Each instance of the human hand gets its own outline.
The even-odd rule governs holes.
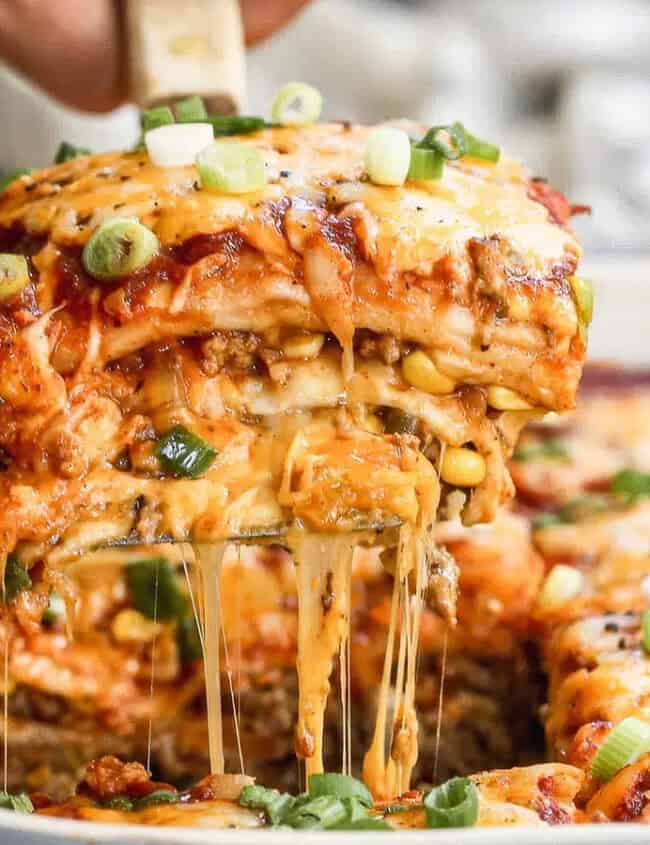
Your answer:
[[[126,91],[119,8],[122,0],[0,0],[0,57],[20,71],[54,97],[66,104],[83,110],[99,112],[110,110],[121,104],[126,99]],[[247,44],[253,44],[267,37],[289,20],[308,0],[241,0],[242,16]]]

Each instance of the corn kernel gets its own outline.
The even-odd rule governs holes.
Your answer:
[[[552,606],[564,603],[576,598],[582,591],[584,583],[584,577],[581,571],[574,567],[560,564],[553,567],[547,576],[545,580],[538,598],[538,605],[543,606]]]
[[[505,387],[494,385],[490,385],[487,390],[488,405],[495,409],[505,411],[530,410],[533,406],[518,393],[515,391]]]
[[[483,456],[469,448],[461,447],[447,447],[444,452],[440,473],[443,480],[449,484],[460,487],[474,487],[482,483],[486,476],[486,464]]]
[[[119,612],[112,622],[111,628],[113,636],[118,643],[147,643],[152,641],[160,629],[160,625],[147,618],[137,610],[129,608]]]
[[[429,356],[421,350],[417,350],[403,358],[402,370],[405,380],[411,385],[432,395],[442,395],[452,393],[456,387],[456,383],[452,379],[440,372]]]
[[[317,357],[321,350],[326,336],[320,333],[301,333],[289,337],[281,346],[285,356],[289,358],[306,359],[312,359]]]

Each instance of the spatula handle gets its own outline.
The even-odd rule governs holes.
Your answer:
[[[210,112],[225,114],[243,109],[245,94],[245,56],[241,16],[238,0],[123,0],[129,94],[130,98],[143,107],[164,103],[172,103],[190,94],[199,94],[204,98]]]

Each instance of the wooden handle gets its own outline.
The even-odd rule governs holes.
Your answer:
[[[242,23],[238,0],[125,0],[124,25],[128,66],[129,97],[142,107],[165,103],[171,103],[191,94],[199,94],[204,98],[210,112],[225,114],[239,111],[244,107],[245,91],[245,58]]]

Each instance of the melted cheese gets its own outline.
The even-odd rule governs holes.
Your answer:
[[[417,759],[417,717],[415,709],[415,693],[419,631],[424,599],[426,564],[426,548],[422,532],[410,526],[403,526],[400,535],[383,672],[378,695],[377,712],[372,742],[363,762],[363,776],[376,798],[386,801],[409,790],[411,773]],[[398,633],[399,637],[396,677],[393,694],[393,701],[388,760],[386,754],[386,738],[388,730],[388,715],[395,646]],[[415,574],[415,592],[411,593],[411,573]]]
[[[306,776],[323,771],[323,738],[325,710],[330,687],[329,679],[334,656],[349,637],[349,610],[353,539],[345,535],[339,536],[307,535],[294,541],[294,551],[297,567],[298,615],[298,643],[297,666],[299,685],[298,720],[296,731],[296,751],[305,761]]]
[[[196,544],[194,548],[200,569],[204,612],[203,632],[204,636],[204,663],[209,739],[210,765],[212,774],[224,774],[224,766],[220,653],[221,611],[220,586],[221,566],[224,550],[223,545],[202,545]]]

